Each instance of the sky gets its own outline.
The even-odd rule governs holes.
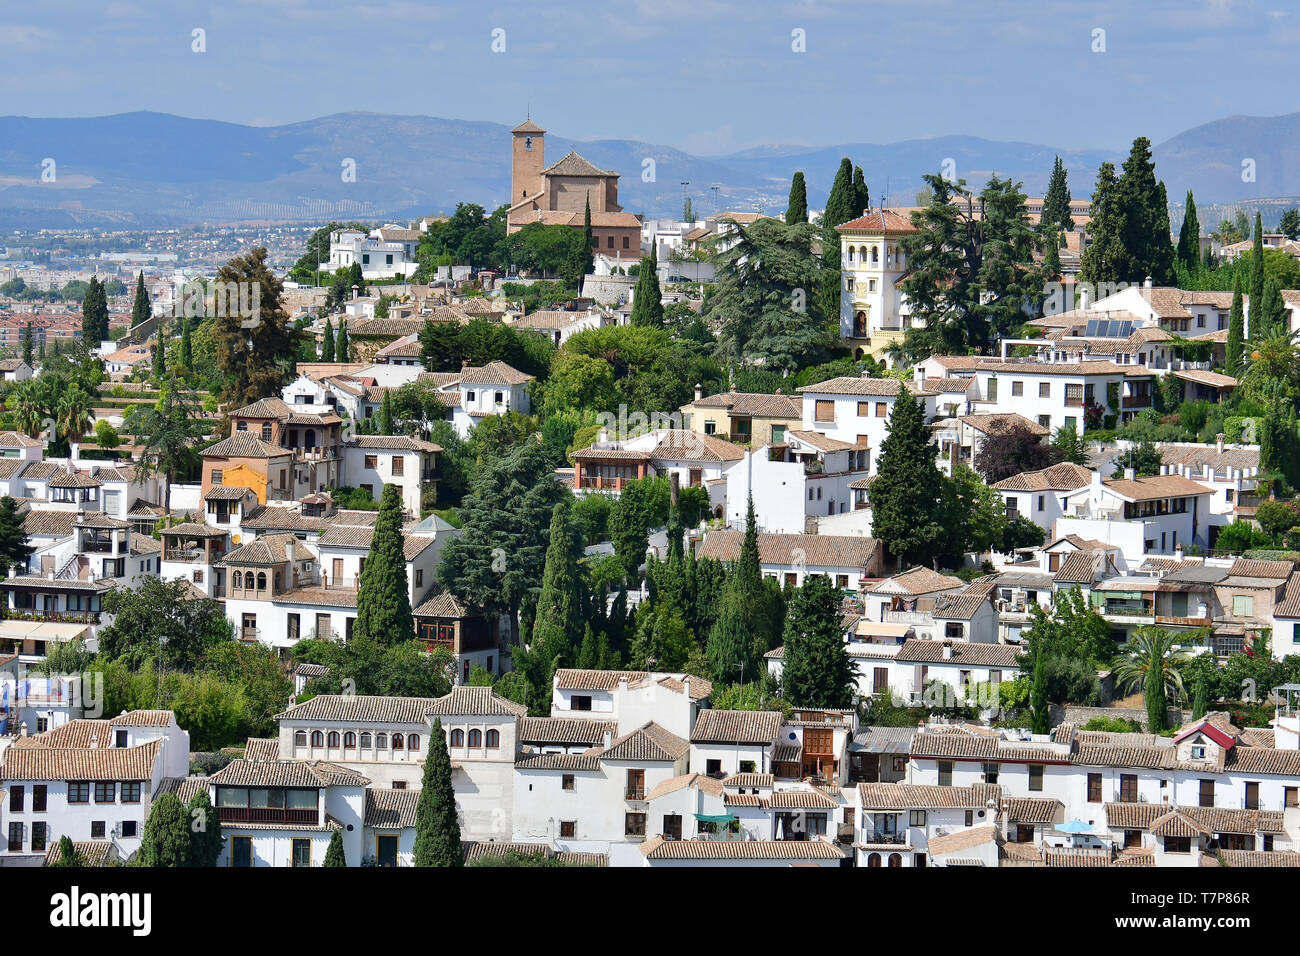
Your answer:
[[[1082,148],[1123,149],[1138,134],[1158,143],[1184,130],[1232,114],[1271,116],[1300,111],[1300,92],[1292,81],[1300,38],[1300,5],[1290,0],[810,0],[795,2],[696,0],[522,0],[446,3],[409,0],[228,0],[214,4],[44,1],[0,8],[0,112],[42,117],[102,115],[143,109],[255,125],[279,125],[350,110],[515,123],[530,109],[548,130],[572,139],[636,139],[712,156],[767,144],[885,143],[954,134]]]

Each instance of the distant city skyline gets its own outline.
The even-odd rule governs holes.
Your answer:
[[[1080,4],[1056,0],[971,4],[957,0],[816,0],[738,5],[709,0],[637,0],[625,5],[553,8],[512,0],[481,8],[382,0],[356,5],[285,0],[235,2],[200,10],[118,3],[56,2],[0,15],[0,72],[8,113],[39,117],[92,116],[146,110],[253,125],[282,125],[352,110],[514,124],[530,111],[539,123],[571,139],[641,139],[714,156],[762,145],[881,143],[956,134],[1060,146],[1123,149],[1139,134],[1157,143],[1189,128],[1229,115],[1275,116],[1300,111],[1300,97],[1285,82],[1300,43],[1300,12],[1253,0]],[[1246,70],[1224,72],[1226,56]]]

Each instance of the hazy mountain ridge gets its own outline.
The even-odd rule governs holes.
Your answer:
[[[151,227],[246,220],[401,219],[452,209],[457,201],[476,201],[490,208],[509,199],[510,136],[507,124],[368,113],[343,113],[276,127],[257,127],[148,112],[63,120],[0,116],[0,229],[86,225]],[[1027,193],[1042,195],[1055,154],[1065,159],[1075,197],[1090,195],[1099,162],[1123,162],[1123,152],[1071,149],[958,135],[886,144],[854,143],[820,147],[780,144],[758,146],[722,156],[695,156],[674,148],[631,140],[576,141],[551,133],[546,144],[548,163],[576,148],[596,165],[621,172],[620,199],[627,210],[653,216],[678,216],[684,180],[698,213],[713,212],[713,208],[783,210],[792,171],[805,170],[812,207],[821,206],[842,155],[862,166],[875,203],[887,192],[893,204],[911,204],[922,175],[951,159],[958,175],[977,189],[994,173],[1023,181]],[[1276,117],[1228,117],[1185,131],[1156,147],[1157,175],[1167,182],[1170,201],[1180,204],[1189,186],[1203,205],[1300,194],[1300,167],[1286,159],[1300,154],[1300,115]],[[40,182],[43,159],[55,160],[55,182]],[[1242,159],[1253,159],[1255,182],[1242,182]],[[344,160],[355,162],[355,182],[343,181]]]

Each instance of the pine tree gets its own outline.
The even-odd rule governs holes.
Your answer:
[[[1047,655],[1043,653],[1037,653],[1032,679],[1030,708],[1031,714],[1031,731],[1036,734],[1050,734],[1051,724],[1049,707],[1046,691],[1046,683],[1045,664]]]
[[[1149,138],[1139,137],[1134,140],[1129,156],[1123,165],[1117,189],[1123,225],[1120,234],[1124,249],[1119,278],[1139,283],[1149,276],[1156,285],[1167,285],[1172,281],[1174,256],[1164,184],[1156,180]]]
[[[398,486],[385,484],[367,559],[360,575],[357,597],[357,614],[354,625],[354,640],[371,640],[384,646],[413,640],[415,632],[410,599],[402,529],[403,508]]]
[[[1185,202],[1186,208],[1180,234],[1177,252],[1177,257],[1189,274],[1193,274],[1199,271],[1201,259],[1199,238],[1200,230],[1195,203],[1192,191],[1188,189]]]
[[[325,856],[323,864],[324,867],[347,867],[341,830],[335,829],[332,834]]]
[[[785,624],[782,680],[783,696],[796,706],[838,708],[851,706],[856,692],[857,667],[848,654],[841,624],[841,594],[826,575],[807,576],[791,602]]]
[[[219,817],[212,804],[207,790],[201,787],[196,790],[187,808],[191,837],[191,865],[198,867],[215,867],[223,850],[224,837]]]
[[[327,317],[323,333],[320,360],[326,363],[331,363],[335,361],[335,345],[336,347],[335,334],[331,320]]]
[[[853,189],[853,214],[852,218],[856,218],[864,214],[870,203],[869,191],[865,181],[864,173],[860,166],[856,166],[854,170]]]
[[[144,865],[150,867],[186,867],[191,865],[191,837],[190,824],[186,810],[174,793],[164,793],[154,802],[143,830],[140,851]]]
[[[1262,337],[1262,330],[1256,320],[1264,294],[1265,278],[1261,216],[1257,211],[1254,226],[1254,237],[1250,261],[1250,280],[1248,304],[1250,312],[1249,332],[1251,341]]]
[[[633,307],[630,319],[631,326],[663,327],[664,311],[661,291],[654,259],[647,256],[642,258],[633,296]]]
[[[417,804],[413,866],[420,867],[459,867],[464,865],[463,854],[445,733],[440,718],[435,717],[424,764],[422,787]]]
[[[532,646],[545,652],[551,662],[560,657],[569,662],[573,661],[573,652],[583,634],[578,569],[581,547],[570,521],[570,508],[568,500],[561,500],[553,511],[540,593],[537,603],[537,614],[532,633]]]
[[[1225,362],[1225,373],[1235,376],[1240,373],[1244,356],[1245,326],[1241,269],[1235,270],[1233,295],[1227,336]]]
[[[135,327],[149,319],[152,313],[151,301],[145,287],[143,271],[139,271],[138,275],[132,310],[131,326]]]
[[[869,493],[873,514],[873,536],[884,543],[888,551],[898,559],[900,570],[905,561],[927,563],[941,547],[947,532],[941,517],[943,493],[943,477],[935,465],[936,447],[930,440],[922,406],[902,386],[888,420],[889,433],[881,445],[876,478]]]
[[[808,222],[807,196],[805,178],[803,171],[796,171],[793,175],[785,218],[786,224],[803,223]]]
[[[340,317],[340,321],[335,348],[335,360],[341,362],[346,362],[350,361],[350,344],[346,319]]]
[[[266,248],[258,247],[245,256],[233,258],[217,272],[216,280],[223,288],[238,291],[227,298],[239,301],[238,307],[228,302],[213,321],[217,367],[225,381],[221,396],[232,407],[240,407],[267,395],[276,394],[292,373],[293,358],[297,353],[302,333],[295,328],[282,304],[283,283],[268,266]],[[255,315],[242,315],[254,305],[258,308]]]

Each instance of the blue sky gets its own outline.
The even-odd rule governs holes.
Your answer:
[[[1087,3],[1080,0],[822,0],[733,3],[716,0],[628,0],[558,3],[537,0],[448,4],[407,0],[255,0],[208,4],[44,1],[0,10],[0,112],[37,116],[86,116],[145,109],[263,126],[353,110],[516,123],[531,102],[534,117],[558,134],[578,139],[638,139],[714,155],[762,144],[880,142],[959,133],[1069,147],[1125,148],[1135,135],[1147,135],[1156,143],[1192,126],[1231,114],[1276,115],[1300,110],[1293,77],[1300,40],[1300,6],[1289,0],[1149,0]],[[192,53],[192,30],[206,30],[206,53]],[[493,30],[504,30],[505,52],[492,52]],[[1093,52],[1095,30],[1104,30],[1105,52]],[[794,31],[803,31],[805,52],[794,52]]]

